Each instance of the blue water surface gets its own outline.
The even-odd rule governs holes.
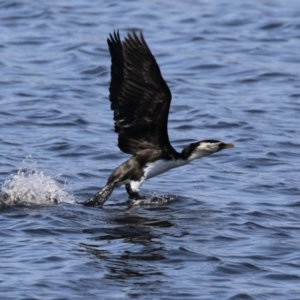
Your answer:
[[[57,1],[15,1],[3,0],[0,4],[0,157],[1,161],[0,176],[1,193],[8,195],[0,202],[0,295],[3,300],[55,299],[300,299],[300,133],[300,55],[300,2],[295,0],[279,1],[274,0],[216,1],[197,0],[177,1],[85,1],[81,0]],[[128,206],[126,190],[122,188],[116,190],[102,209],[84,207],[75,203],[93,195],[104,185],[112,170],[129,157],[118,149],[108,95],[110,76],[110,59],[106,39],[115,28],[124,36],[131,30],[142,30],[149,45],[173,94],[169,120],[169,136],[178,152],[190,142],[211,138],[234,143],[235,147],[169,172],[145,182],[141,193],[149,197],[167,195],[176,199],[171,203],[160,205]]]

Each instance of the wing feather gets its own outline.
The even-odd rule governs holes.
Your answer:
[[[122,42],[118,31],[115,31],[107,40],[112,61],[111,70],[111,82],[109,90],[110,94],[111,108],[114,112],[115,132],[118,133],[118,145],[121,151],[134,155],[141,151],[146,149],[165,150],[167,151],[174,150],[170,144],[169,140],[167,127],[169,110],[171,101],[171,93],[168,86],[162,76],[158,65],[148,46],[142,34],[130,33]]]

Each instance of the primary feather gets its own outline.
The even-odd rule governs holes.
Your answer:
[[[137,35],[136,33],[129,34],[122,43],[119,32],[113,32],[108,39],[109,50],[112,58],[110,94],[111,108],[114,112],[115,132],[118,133],[118,145],[121,151],[135,155],[141,150],[150,149],[173,149],[169,142],[167,125],[169,110],[171,99],[171,93],[161,74],[159,67],[155,59],[147,45],[142,34]]]

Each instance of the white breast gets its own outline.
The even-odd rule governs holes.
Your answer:
[[[170,160],[172,161],[161,160],[155,161],[157,162],[147,164],[144,169],[144,175],[141,179],[140,181],[130,181],[130,184],[133,191],[139,191],[139,188],[145,180],[154,177],[163,173],[173,168],[175,168],[184,165],[188,163],[188,161],[182,160]]]
[[[161,160],[155,161],[157,162],[147,164],[145,168],[144,169],[144,174],[145,180],[163,173],[173,168],[175,168],[183,165],[189,162],[182,160],[170,160],[172,161]]]

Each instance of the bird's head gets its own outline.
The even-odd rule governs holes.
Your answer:
[[[234,144],[230,143],[226,143],[216,140],[204,140],[191,144],[185,148],[182,152],[183,156],[188,160],[192,160],[206,156],[221,151],[221,150],[234,147]]]

